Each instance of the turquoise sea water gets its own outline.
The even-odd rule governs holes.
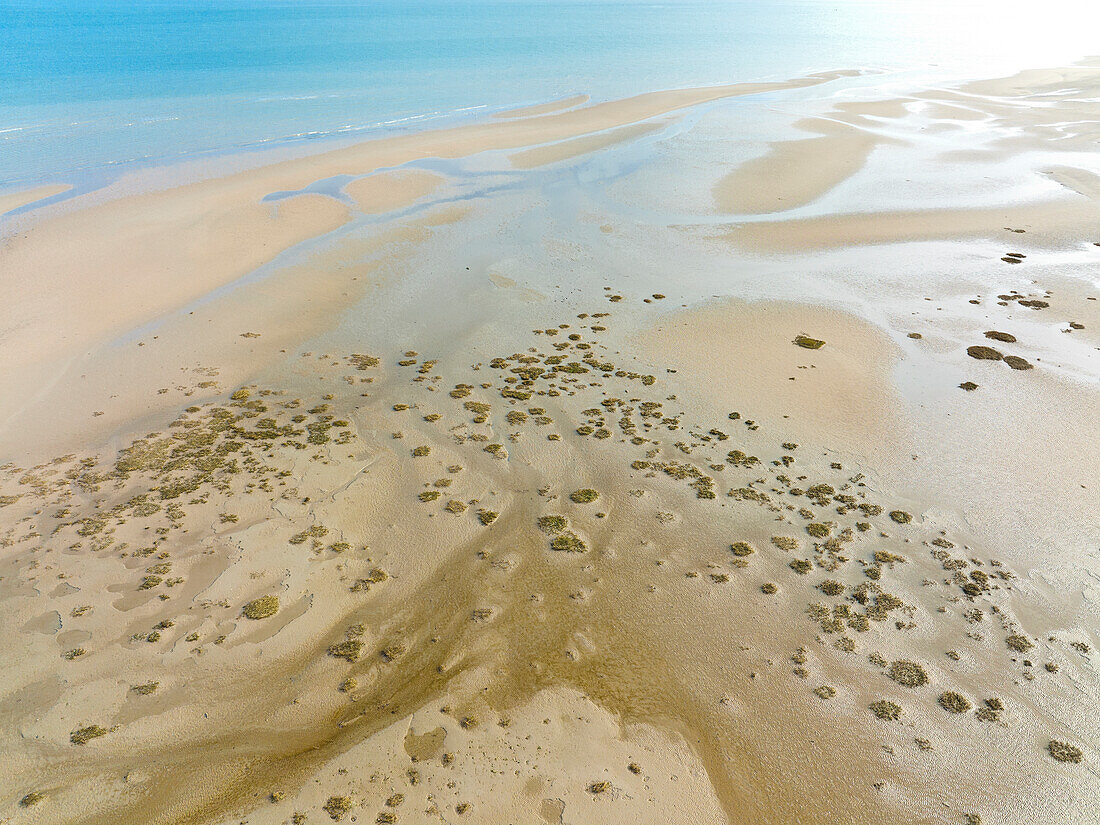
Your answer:
[[[1093,34],[1100,19],[1091,2],[1058,0],[1043,3],[981,0],[668,0],[654,3],[619,0],[133,0],[0,0],[0,188],[114,173],[131,165],[174,161],[207,153],[403,128],[483,116],[493,109],[581,92],[605,99],[660,88],[784,77],[828,68],[863,68],[944,76],[981,76],[1030,65],[1074,60],[1100,48]]]

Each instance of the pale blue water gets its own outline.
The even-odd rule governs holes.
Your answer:
[[[782,77],[831,68],[865,68],[974,77],[1051,60],[1070,61],[1096,50],[1093,3],[1052,0],[1037,17],[1034,3],[926,0],[669,0],[660,4],[619,0],[395,0],[0,0],[0,188],[116,172],[127,167],[292,141],[355,135],[483,116],[493,109],[581,92],[605,99],[660,88]]]

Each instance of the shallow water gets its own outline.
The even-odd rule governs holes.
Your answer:
[[[215,0],[120,3],[113,0],[21,0],[0,3],[0,188],[23,186],[49,179],[112,175],[132,165],[174,161],[210,153],[401,129],[485,116],[490,110],[582,92],[609,99],[653,89],[790,76],[823,69],[856,67],[934,77],[987,76],[1023,67],[1076,60],[1095,49],[1088,20],[1099,15],[1082,0],[1055,0],[1036,18],[1031,4],[977,2],[745,1],[683,0],[661,3],[498,0],[389,2],[340,0]]]

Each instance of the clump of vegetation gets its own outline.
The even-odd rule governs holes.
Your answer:
[[[1029,370],[1033,368],[1033,365],[1025,359],[1019,356],[1014,355],[1004,356],[1004,363],[1013,369],[1018,370]]]
[[[939,696],[938,701],[940,706],[950,713],[957,714],[963,713],[971,709],[973,705],[965,697],[958,693],[953,691],[946,691]]]
[[[812,569],[812,563],[808,560],[800,559],[796,559],[789,562],[789,567],[797,573],[801,575],[808,574]]]
[[[907,660],[895,660],[888,668],[887,675],[896,682],[907,687],[919,687],[928,684],[929,680],[928,674],[920,664]]]
[[[601,781],[590,783],[588,787],[588,791],[593,794],[599,794],[607,792],[611,787],[611,782],[604,780],[606,781]]]
[[[968,347],[967,354],[974,359],[983,360],[1002,360],[1003,356],[998,350],[987,346],[976,345]]]
[[[347,796],[330,796],[327,801],[322,807],[333,821],[340,821],[352,810],[352,800]]]
[[[583,504],[591,503],[595,501],[599,498],[599,493],[594,489],[588,488],[584,488],[571,493],[569,497],[574,503]]]
[[[155,692],[159,686],[159,682],[155,681],[139,685],[135,685],[131,687],[131,691],[139,695],[149,695]]]
[[[260,620],[273,616],[278,612],[280,605],[278,597],[273,595],[265,595],[254,600],[246,604],[243,608],[242,612],[245,617],[252,620]]]
[[[393,643],[383,648],[379,653],[380,657],[387,662],[391,662],[401,657],[406,651],[406,647],[400,643]]]
[[[1024,654],[1034,646],[1030,639],[1021,634],[1013,634],[1005,638],[1006,645],[1013,650]]]
[[[30,807],[45,799],[45,795],[39,792],[32,791],[19,800],[19,805],[22,807]]]
[[[977,389],[979,385],[971,381],[966,381],[959,384],[959,388],[963,389],[966,391],[973,391]]]
[[[727,453],[726,462],[734,466],[749,467],[759,463],[759,457],[748,455],[740,450],[732,450]]]
[[[753,554],[756,550],[749,543],[741,541],[731,544],[730,548],[733,555],[737,557],[745,557]]]
[[[422,457],[430,455],[431,450],[430,446],[426,445],[420,445],[412,450],[412,455],[415,457]]]
[[[564,516],[558,515],[546,515],[538,518],[536,522],[539,529],[546,533],[552,534],[559,533],[566,529],[568,525],[568,521]]]
[[[992,697],[985,700],[984,705],[975,712],[976,717],[980,720],[986,722],[995,722],[999,720],[1001,711],[1004,711],[1004,704],[998,697]]]
[[[990,330],[984,333],[986,338],[1006,343],[1016,343],[1017,341],[1016,337],[1011,334],[1003,332]]]
[[[799,334],[793,341],[794,344],[800,347],[808,349],[815,350],[822,348],[827,343],[823,340],[813,338],[804,334]]]
[[[912,516],[907,512],[898,510],[894,510],[889,513],[890,518],[896,523],[901,524],[909,524],[912,520]]]
[[[551,542],[551,549],[555,551],[577,553],[584,552],[587,548],[586,543],[572,532],[566,531],[555,537]]]
[[[466,510],[467,506],[464,502],[457,500],[451,500],[445,505],[444,509],[453,514],[460,514]]]
[[[324,536],[328,533],[328,529],[322,525],[315,525],[295,535],[288,540],[290,544],[296,545],[305,543],[310,538],[320,538]]]
[[[828,536],[830,532],[830,527],[826,524],[812,522],[806,526],[806,530],[813,538],[824,538]]]
[[[360,639],[350,638],[341,642],[331,645],[327,651],[329,655],[337,658],[341,658],[351,663],[357,662],[364,643]]]
[[[902,708],[896,703],[886,700],[880,700],[872,703],[869,707],[873,714],[878,718],[885,721],[896,721],[901,718]]]
[[[836,689],[827,685],[823,685],[814,689],[814,693],[820,698],[825,699],[830,699],[836,696]]]
[[[770,595],[775,594],[778,590],[777,586],[773,583],[768,582],[761,585],[760,589],[763,594]]]
[[[843,593],[845,589],[844,585],[837,581],[828,579],[818,584],[818,589],[827,596],[837,596]]]
[[[108,730],[98,725],[91,725],[72,731],[70,735],[70,741],[76,745],[84,745],[92,740],[106,735]]]
[[[427,503],[439,499],[441,495],[440,491],[436,490],[423,491],[418,495],[419,501]]]
[[[799,543],[796,538],[783,536],[773,536],[771,539],[772,544],[781,549],[788,552],[793,552],[799,548]]]
[[[485,526],[492,524],[499,516],[498,512],[482,508],[478,510],[477,517],[480,523]]]
[[[1083,761],[1083,753],[1081,749],[1071,744],[1057,740],[1051,740],[1048,745],[1048,750],[1052,758],[1060,762],[1071,763],[1077,764]]]

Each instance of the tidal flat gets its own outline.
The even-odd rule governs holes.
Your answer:
[[[1005,79],[881,94],[867,73],[836,70],[762,84],[659,92],[619,102],[572,97],[455,129],[389,138],[164,188],[128,183],[22,210],[1,222],[6,366],[0,432],[0,607],[10,655],[0,686],[1,805],[11,823],[602,822],[1082,822],[1100,799],[1097,652],[1098,281],[1095,100],[1100,68],[1084,64]]]

